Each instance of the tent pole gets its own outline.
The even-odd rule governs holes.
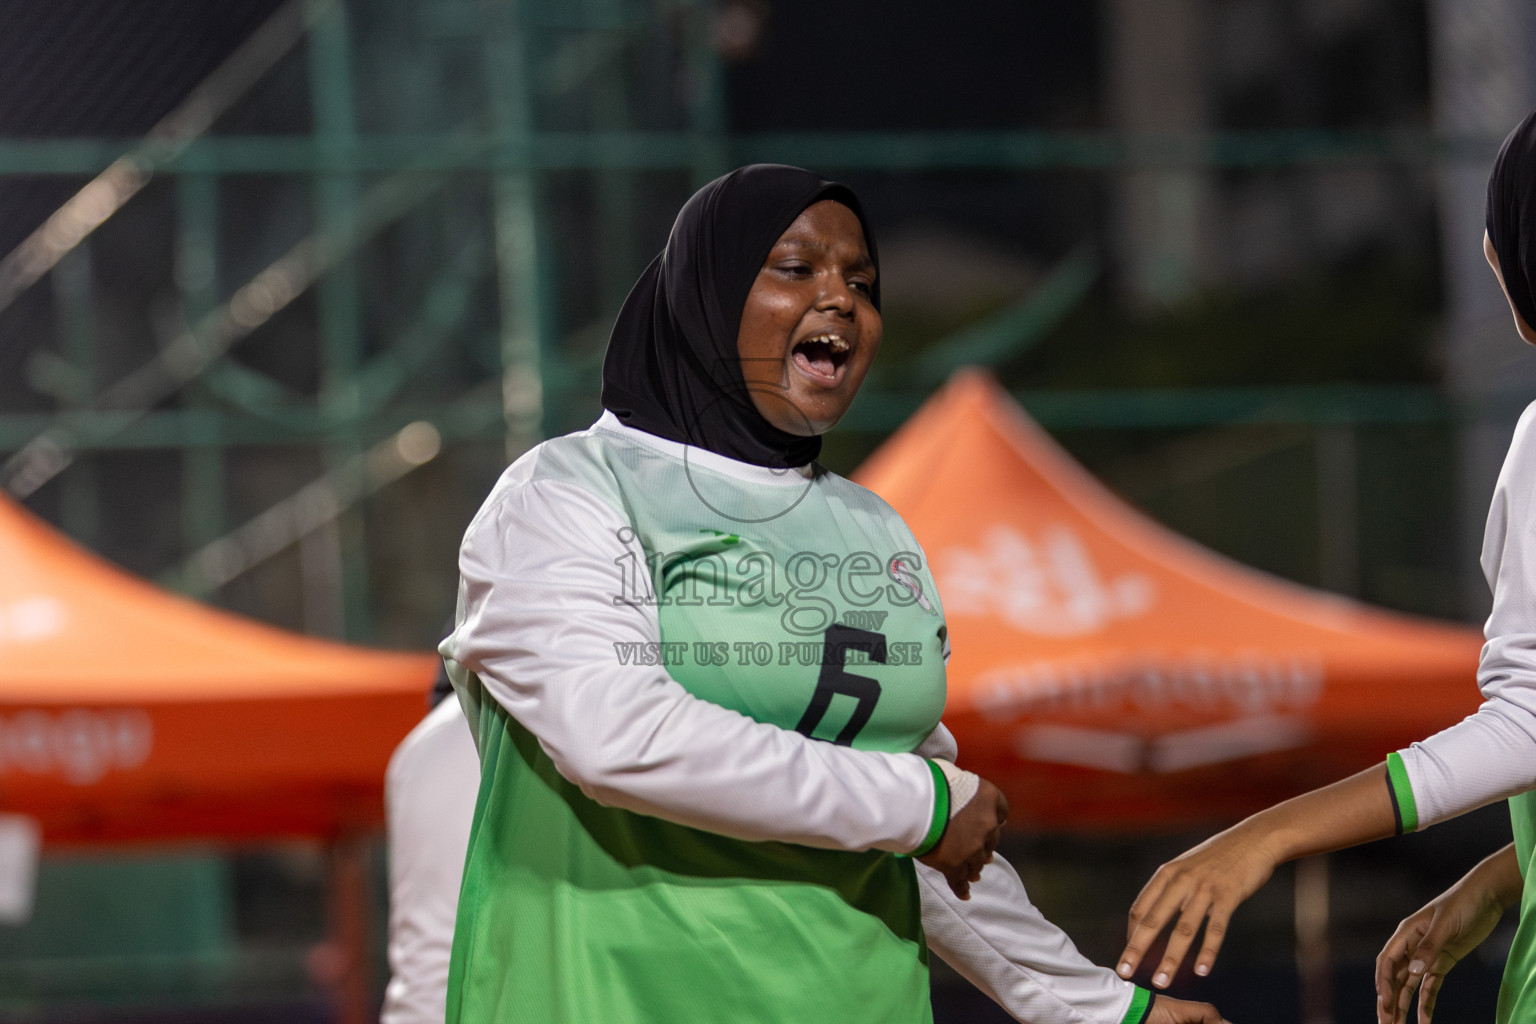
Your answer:
[[[1296,939],[1296,957],[1299,981],[1302,1024],[1332,1024],[1333,1016],[1329,938],[1329,863],[1327,855],[1319,855],[1297,861],[1294,882],[1294,912]]]
[[[330,868],[333,947],[339,952],[339,972],[334,989],[338,1024],[369,1024],[372,1010],[372,984],[368,918],[370,867],[369,844],[362,835],[351,834],[334,841],[330,848]]]

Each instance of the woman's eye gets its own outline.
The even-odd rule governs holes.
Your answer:
[[[872,282],[861,280],[854,280],[850,282],[850,286],[866,294],[871,294],[873,289]]]

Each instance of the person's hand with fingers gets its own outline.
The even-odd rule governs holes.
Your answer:
[[[1206,935],[1195,960],[1194,973],[1204,976],[1212,971],[1234,909],[1267,881],[1276,866],[1291,859],[1318,854],[1393,835],[1398,825],[1388,784],[1387,764],[1383,763],[1327,786],[1311,791],[1261,811],[1160,867],[1135,901],[1129,915],[1127,944],[1116,965],[1121,977],[1132,977],[1159,936],[1172,925],[1166,952],[1152,974],[1153,988],[1167,988],[1204,922]]]
[[[1406,1024],[1414,992],[1418,992],[1417,1024],[1430,1024],[1439,990],[1448,971],[1487,937],[1509,906],[1519,901],[1523,883],[1513,843],[1480,863],[1455,885],[1401,922],[1376,959],[1377,1024]]]
[[[1176,999],[1163,995],[1156,995],[1144,1024],[1228,1024],[1213,1004]]]
[[[1119,959],[1118,972],[1127,979],[1135,973],[1149,949],[1164,930],[1173,925],[1166,950],[1152,978],[1153,987],[1166,988],[1204,922],[1206,934],[1196,960],[1195,973],[1206,976],[1214,964],[1232,914],[1238,905],[1267,881],[1278,862],[1263,831],[1245,827],[1245,823],[1225,831],[1160,867],[1138,896],[1129,913],[1127,944]]]
[[[991,860],[1000,840],[1002,828],[1008,817],[1009,807],[1006,798],[996,786],[984,779],[977,779],[977,790],[957,811],[953,810],[940,842],[933,850],[919,858],[920,862],[941,872],[958,898],[968,901],[970,884],[980,879],[983,867]]]

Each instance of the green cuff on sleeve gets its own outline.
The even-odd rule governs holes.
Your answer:
[[[1406,834],[1416,831],[1419,824],[1415,800],[1403,760],[1397,752],[1387,754],[1387,780],[1389,792],[1391,796],[1399,834]]]
[[[939,844],[949,820],[949,792],[947,780],[941,768],[931,760],[925,760],[934,780],[934,799],[933,814],[929,829],[922,843],[909,855],[915,858],[924,856]]]
[[[1135,986],[1132,1000],[1120,1024],[1143,1024],[1151,1009],[1153,994],[1148,990],[1139,986]]]

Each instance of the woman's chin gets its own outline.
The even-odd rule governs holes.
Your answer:
[[[839,396],[816,394],[808,395],[754,390],[752,394],[753,402],[761,416],[773,427],[785,433],[802,437],[818,436],[827,432],[841,420],[850,403],[841,401]]]
[[[839,401],[827,401],[831,396],[816,396],[820,401],[809,399],[800,402],[792,407],[784,407],[774,410],[778,415],[767,417],[772,425],[787,433],[805,437],[817,436],[827,433],[841,421],[850,403]]]

